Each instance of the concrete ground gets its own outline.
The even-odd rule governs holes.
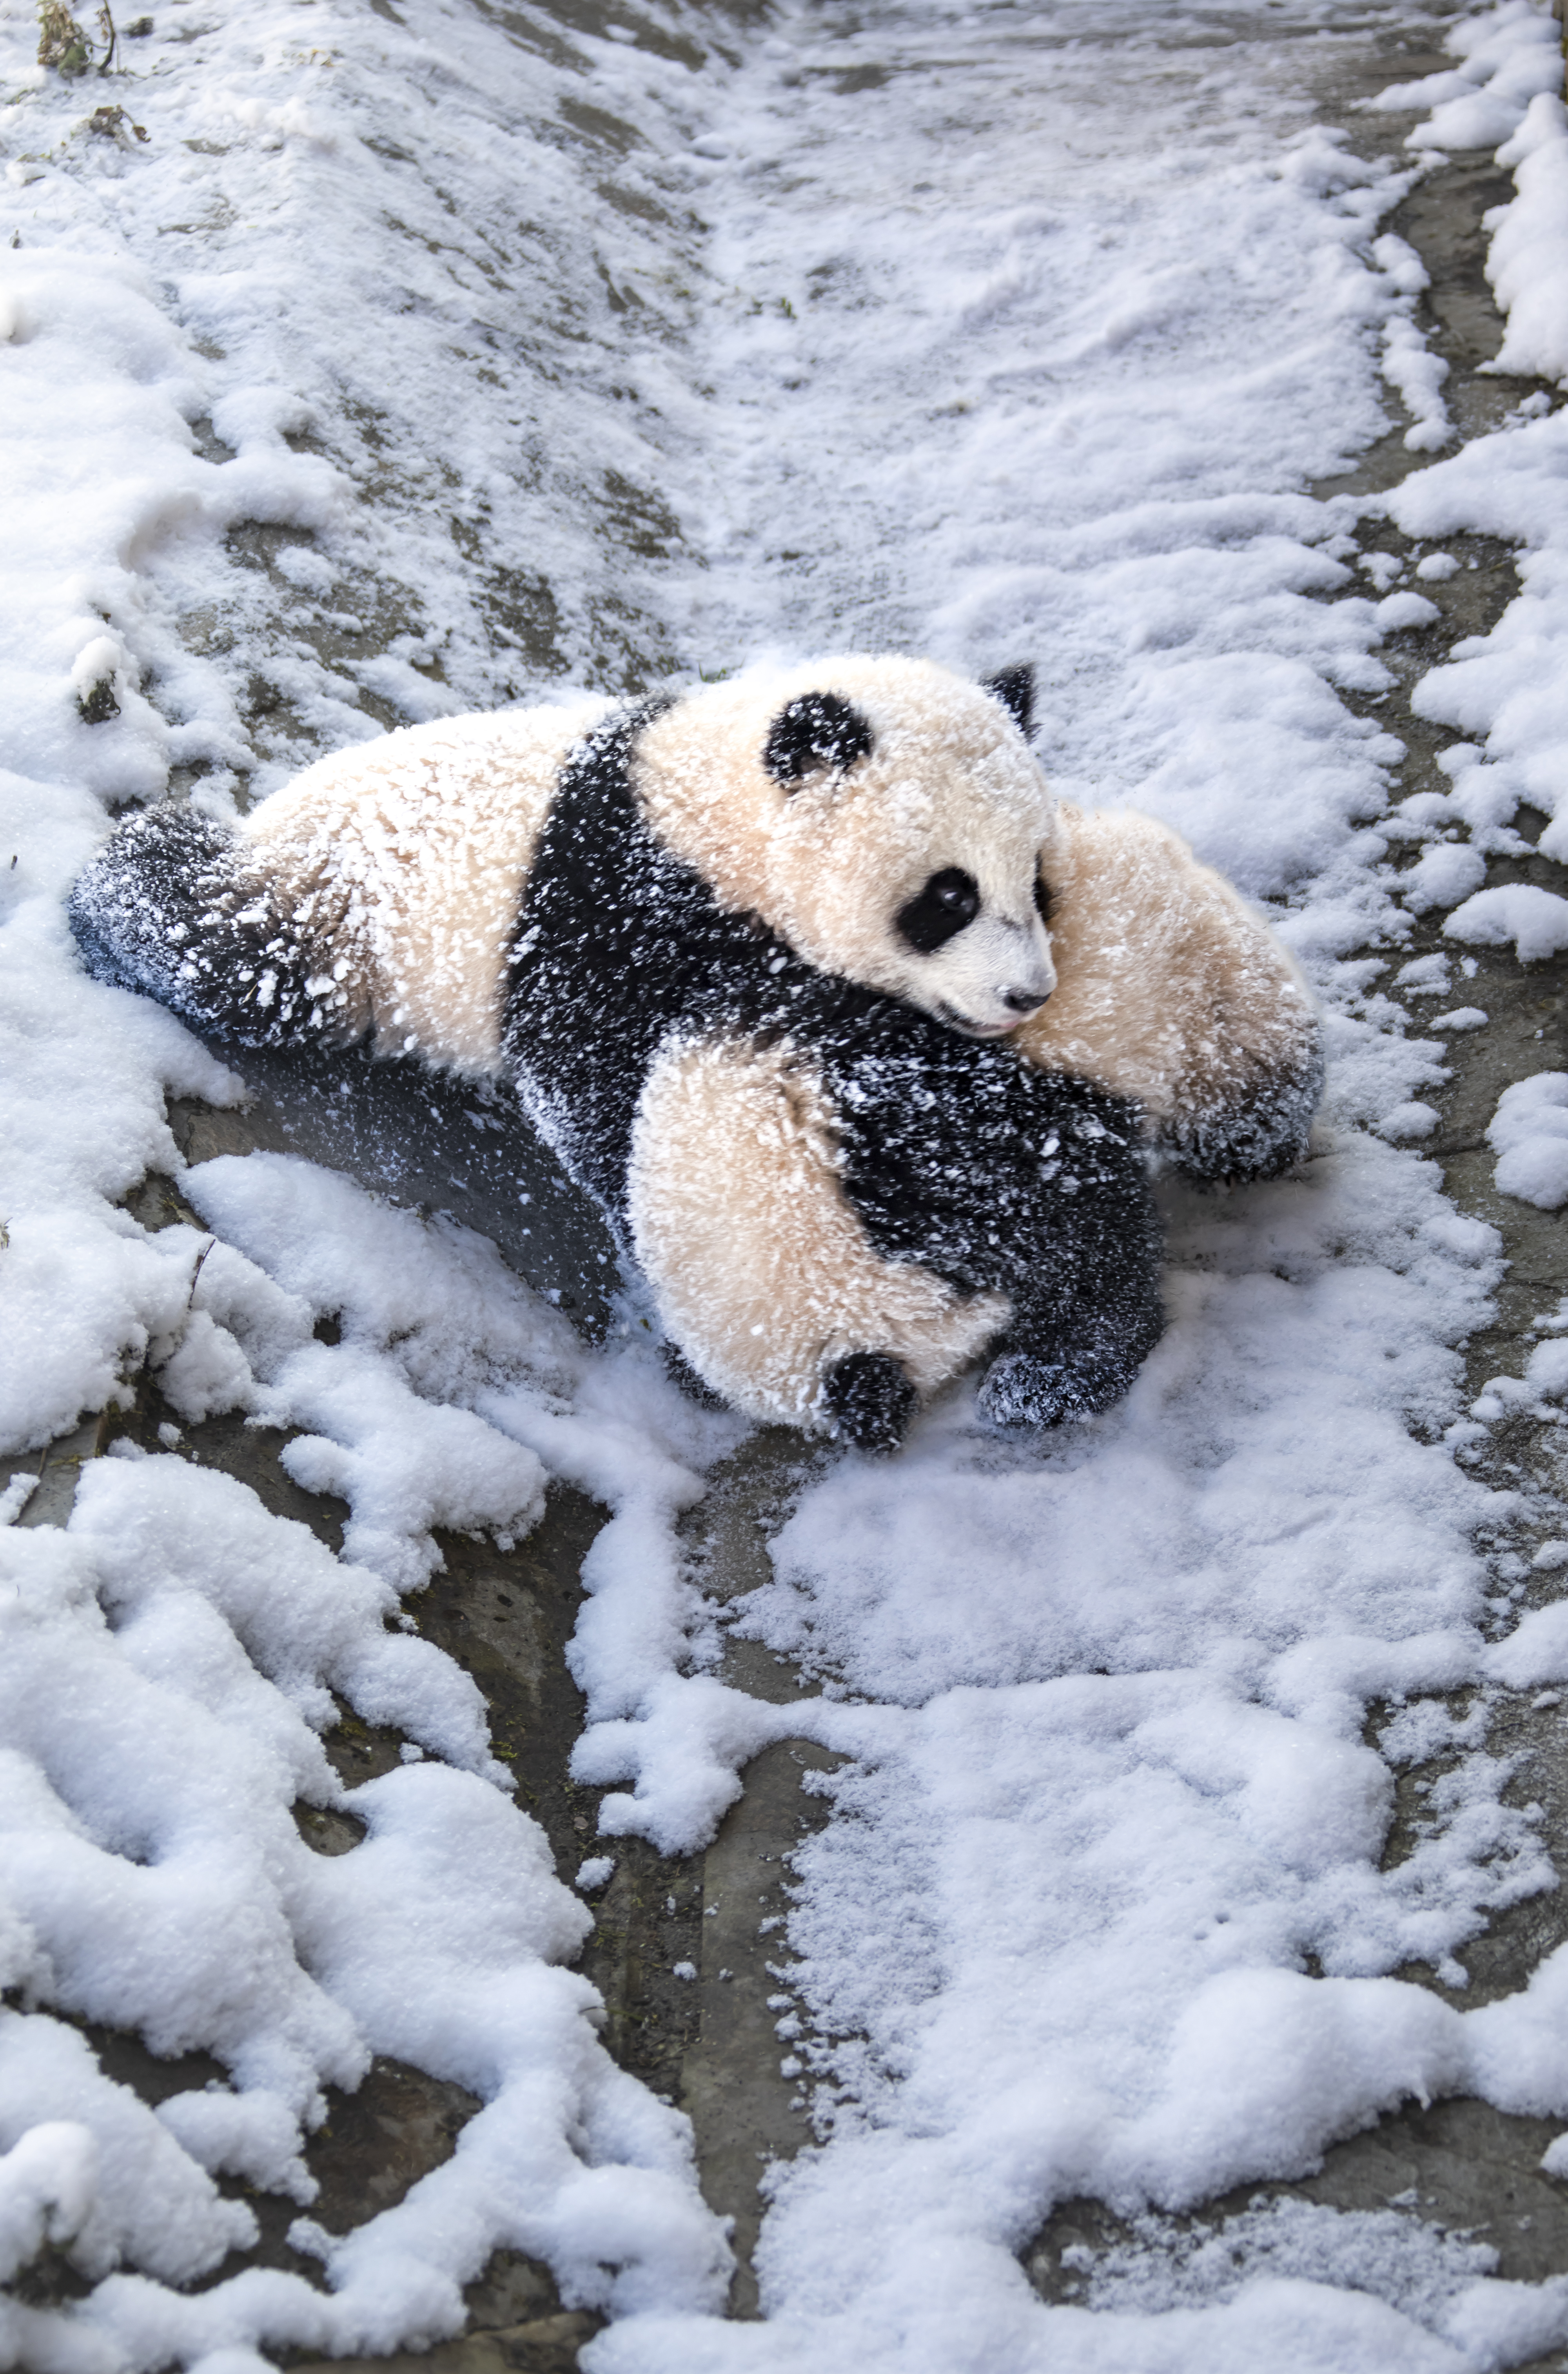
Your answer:
[[[767,1750],[705,1855],[669,1862],[637,1841],[618,1841],[618,1863],[581,1965],[604,1992],[615,2057],[691,2114],[706,2197],[735,2220],[734,2315],[758,2313],[749,2262],[760,2218],[758,2179],[807,2139],[767,2001],[788,1983],[764,1920],[784,1909],[790,1851],[820,1810],[803,1784],[823,1751],[789,1742]],[[188,1161],[271,1145],[319,1155],[408,1203],[443,1205],[495,1237],[509,1258],[593,1332],[613,1269],[607,1239],[535,1151],[471,1128],[457,1099],[392,1066],[364,1073],[348,1100],[333,1075],[247,1065],[256,1100],[240,1113],[182,1105],[171,1118]],[[595,1830],[596,1792],[566,1777],[582,1706],[562,1658],[581,1598],[578,1569],[604,1514],[580,1494],[557,1486],[536,1533],[509,1555],[454,1535],[441,1539],[447,1569],[410,1607],[420,1630],[460,1660],[488,1696],[496,1740],[564,1869],[575,1869]],[[1292,2186],[1249,2187],[1167,2228],[1170,2236],[1212,2228],[1246,2204],[1287,2194],[1350,2209],[1400,2204],[1493,2244],[1504,2276],[1568,2273],[1568,2190],[1538,2169],[1556,2125],[1454,2100],[1400,2111],[1328,2152],[1321,2173]],[[1436,1155],[1456,1200],[1500,1229],[1511,1264],[1491,1327],[1468,1348],[1472,1388],[1525,1365],[1528,1322],[1567,1287],[1560,1218],[1497,1197],[1482,1134],[1503,1085],[1567,1061],[1562,960],[1522,970],[1508,952],[1483,952],[1451,1000],[1484,1006],[1489,1027],[1451,1042]],[[1512,191],[1487,156],[1457,156],[1430,177],[1392,219],[1432,273],[1426,327],[1453,369],[1447,394],[1464,434],[1485,429],[1531,389],[1481,372],[1502,333],[1482,274],[1482,214]],[[334,2231],[363,2222],[447,2156],[474,2103],[459,2089],[382,2061],[354,2097],[337,2097],[308,2155],[323,2191],[313,2215]],[[509,2257],[471,2287],[469,2331],[425,2356],[380,2362],[431,2374],[566,2374],[598,2320],[563,2309],[543,2268]],[[717,1597],[737,1595],[764,1573],[766,1529],[815,1451],[793,1436],[760,1431],[737,1452],[687,1523],[690,1552]],[[1390,647],[1399,689],[1375,704],[1378,720],[1408,742],[1405,790],[1428,788],[1445,735],[1408,713],[1407,688],[1458,638],[1491,624],[1515,588],[1507,550],[1463,537],[1449,544],[1466,567],[1429,592],[1443,617]],[[1531,1517],[1499,1550],[1499,1588],[1529,1605],[1559,1586],[1527,1567],[1534,1544],[1564,1529],[1564,1433],[1522,1416],[1492,1436],[1499,1479],[1525,1490]],[[1328,67],[1311,51],[1324,112],[1368,152],[1393,147],[1408,121],[1353,112],[1358,98],[1448,63],[1420,41],[1348,29]],[[221,1417],[183,1430],[182,1454],[235,1475],[336,1549],[346,1510],[294,1486],[277,1462],[284,1437]],[[1568,1856],[1568,1754],[1560,1709],[1501,1703],[1490,1744],[1526,1757],[1512,1790],[1545,1808],[1545,1836]],[[1465,1953],[1468,2004],[1513,1990],[1568,1932],[1568,1890],[1519,1904]],[[1132,2235],[1095,2204],[1064,2205],[1024,2252],[1031,2278],[1050,2299],[1079,2298],[1094,2258]],[[67,1513],[80,1465],[123,1431],[153,1445],[168,1411],[147,1379],[131,1411],[90,1423],[50,1450],[23,1523],[58,1522]],[[198,2061],[158,2062],[130,2036],[91,2031],[110,2072],[153,2100],[218,2073]],[[345,1778],[360,1780],[396,1763],[400,1740],[345,1714],[328,1746]],[[1425,459],[1407,453],[1397,428],[1329,491],[1375,494]],[[292,2205],[253,2194],[263,2239],[242,2262],[313,2271],[283,2239]],[[753,1644],[732,1645],[730,1674],[752,1691],[787,1702],[795,1675]],[[1442,1766],[1404,1772],[1387,1862],[1409,1854],[1424,1800]],[[129,1202],[149,1228],[186,1216],[176,1180],[148,1178]],[[323,1854],[345,1852],[359,1834],[348,1817],[299,1808],[301,1833]],[[1532,879],[1563,889],[1557,865],[1532,857],[1492,863],[1488,880]],[[1363,549],[1405,550],[1373,503],[1362,527]],[[68,2294],[75,2280],[63,2265],[33,2272],[39,2296]],[[1439,919],[1418,923],[1408,955],[1440,947]],[[525,1163],[536,1198],[523,1214],[510,1164]],[[1435,1971],[1415,1967],[1403,1975],[1448,1993]],[[1433,1011],[1431,999],[1409,1006],[1413,1028]],[[1562,2352],[1539,2363],[1568,2373]]]

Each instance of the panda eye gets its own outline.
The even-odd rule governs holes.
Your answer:
[[[1050,887],[1041,876],[1037,875],[1034,885],[1033,896],[1036,911],[1043,924],[1049,926],[1053,901]]]
[[[896,919],[897,929],[905,941],[920,954],[933,954],[967,926],[980,911],[981,900],[977,883],[963,870],[951,866],[931,876],[918,894],[900,910]]]

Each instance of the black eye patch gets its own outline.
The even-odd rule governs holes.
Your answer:
[[[958,867],[946,868],[931,876],[917,895],[897,912],[896,927],[907,944],[921,954],[933,954],[964,929],[979,912],[981,901],[978,887],[972,876]]]
[[[1034,885],[1033,896],[1036,911],[1043,924],[1049,926],[1053,902],[1051,888],[1043,877],[1037,874]]]
[[[872,750],[874,738],[867,720],[850,701],[831,692],[810,692],[789,702],[772,722],[763,749],[763,763],[775,781],[788,787],[819,765],[843,770]]]

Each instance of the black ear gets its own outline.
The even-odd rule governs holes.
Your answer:
[[[828,765],[842,770],[872,750],[874,736],[866,717],[849,701],[832,692],[810,692],[789,702],[772,723],[763,750],[763,762],[774,780],[788,787],[818,766]]]
[[[986,682],[984,688],[998,700],[1010,713],[1027,739],[1032,730],[1034,698],[1034,668],[1032,663],[1024,663],[1005,668]]]

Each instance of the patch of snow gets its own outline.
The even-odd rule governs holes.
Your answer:
[[[1425,1139],[1439,1126],[1440,1116],[1434,1108],[1421,1100],[1410,1100],[1396,1107],[1383,1116],[1377,1126],[1381,1134],[1394,1144],[1409,1144]]]
[[[1378,628],[1384,633],[1398,631],[1430,624],[1440,616],[1437,606],[1415,593],[1406,590],[1385,596],[1377,605],[1374,615]]]
[[[1507,207],[1494,234],[1487,268],[1500,308],[1507,317],[1507,335],[1491,368],[1501,372],[1536,373],[1560,383],[1568,382],[1568,263],[1563,253],[1568,237],[1568,115],[1559,90],[1549,83],[1532,100],[1522,123],[1498,153],[1498,163],[1514,168],[1518,195]]]
[[[1498,1191],[1549,1210],[1558,1210],[1568,1199],[1568,1073],[1547,1071],[1515,1083],[1503,1090],[1485,1135],[1499,1158],[1493,1171]]]
[[[1438,908],[1451,908],[1479,889],[1486,876],[1485,859],[1479,851],[1467,843],[1443,842],[1427,848],[1417,863],[1401,879],[1400,891],[1405,903],[1414,913],[1424,913]]]
[[[1440,537],[1468,531],[1501,537],[1519,547],[1520,591],[1489,635],[1470,639],[1418,687],[1414,699],[1420,713],[1475,738],[1445,756],[1459,805],[1482,848],[1526,799],[1551,817],[1539,843],[1547,856],[1568,856],[1568,820],[1559,756],[1568,724],[1568,416],[1538,395],[1522,404],[1501,430],[1477,440],[1441,464],[1411,474],[1389,497],[1389,513],[1411,535]],[[1496,370],[1568,379],[1568,268],[1564,264],[1563,224],[1568,221],[1568,118],[1561,100],[1562,64],[1558,24],[1532,0],[1504,0],[1453,29],[1447,42],[1467,57],[1463,72],[1476,92],[1446,101],[1411,140],[1455,146],[1450,109],[1491,111],[1484,125],[1466,120],[1471,145],[1497,146],[1499,164],[1514,168],[1517,195],[1488,219],[1492,235],[1487,269],[1507,323]]]
[[[1524,965],[1557,954],[1568,946],[1568,899],[1532,884],[1511,884],[1480,890],[1455,909],[1444,923],[1444,935],[1472,946],[1513,946]]]
[[[23,1470],[16,1473],[0,1495],[0,1524],[8,1525],[14,1523],[25,1508],[40,1480],[39,1475]]]
[[[1407,962],[1395,976],[1395,985],[1404,989],[1408,994],[1423,996],[1444,994],[1449,990],[1451,976],[1450,960],[1439,952]]]
[[[1534,97],[1561,88],[1562,67],[1559,41],[1547,11],[1531,0],[1501,0],[1501,5],[1458,22],[1447,34],[1444,46],[1464,63],[1457,70],[1392,87],[1369,102],[1374,107],[1403,110],[1414,106],[1430,106],[1432,113],[1408,135],[1409,146],[1420,149],[1494,148],[1511,135]]]
[[[1107,2250],[1085,2268],[1088,2303],[1098,2309],[1135,2307],[1149,2314],[1234,2297],[1248,2284],[1267,2280],[1334,2281],[1385,2300],[1426,2325],[1441,2328],[1443,2309],[1498,2262],[1495,2249],[1389,2211],[1346,2213],[1303,2201],[1284,2199],[1227,2216],[1214,2227],[1184,2227],[1168,2219],[1145,2216],[1135,2221],[1129,2240]]]

